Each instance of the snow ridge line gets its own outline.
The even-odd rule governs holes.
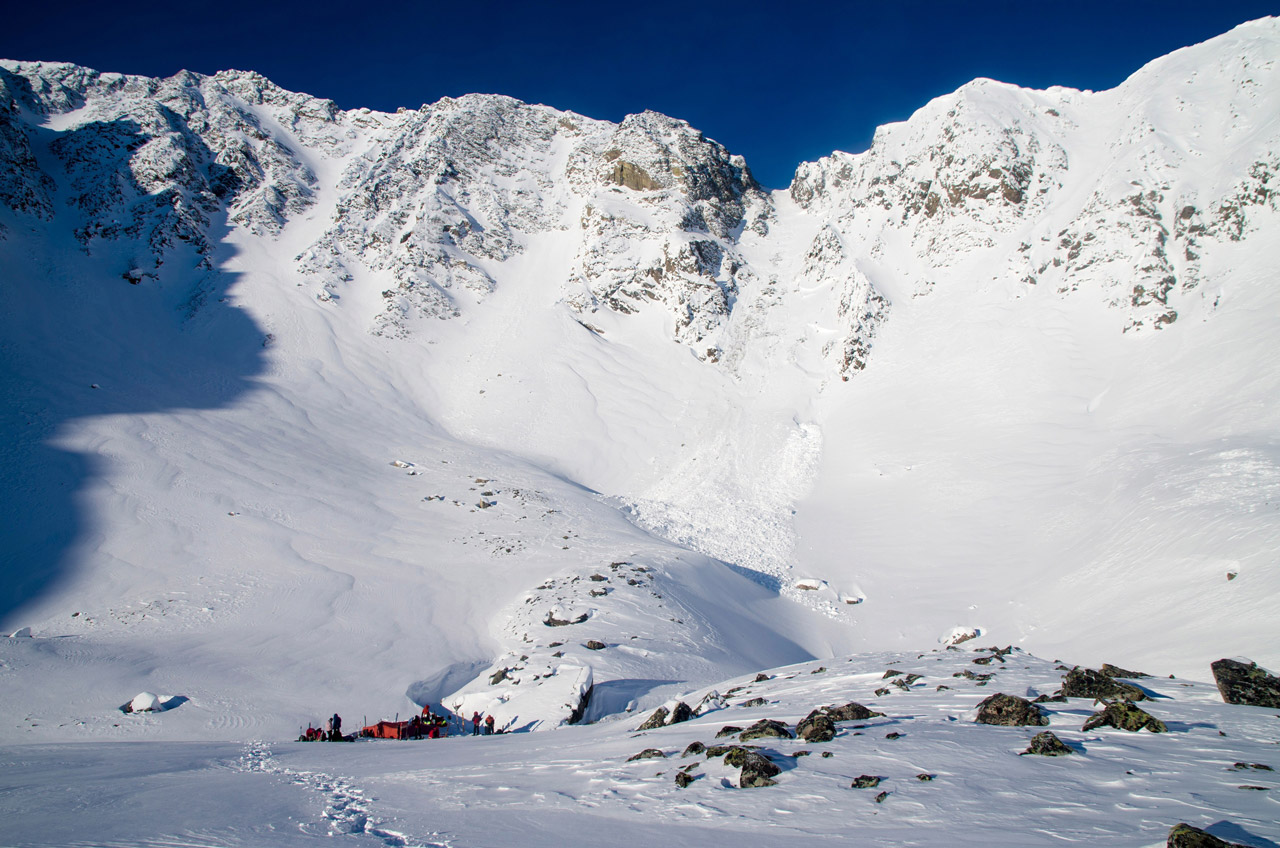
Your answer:
[[[260,740],[248,743],[237,765],[237,770],[280,775],[289,778],[295,783],[321,794],[325,799],[324,821],[330,837],[364,835],[372,836],[390,848],[452,848],[447,841],[417,841],[405,834],[386,828],[381,821],[370,815],[369,802],[364,791],[345,779],[320,772],[293,769],[282,766],[274,757],[269,744]],[[439,834],[431,833],[432,839],[439,839]]]

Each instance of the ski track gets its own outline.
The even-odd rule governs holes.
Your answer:
[[[371,814],[370,800],[364,791],[346,779],[321,772],[294,769],[282,766],[274,757],[268,743],[261,741],[249,742],[237,765],[237,770],[278,775],[321,795],[325,807],[319,824],[325,828],[327,836],[367,836],[377,840],[388,848],[452,848],[451,843],[438,838],[438,834],[432,834],[432,841],[422,841],[386,827],[382,821]],[[299,824],[300,829],[307,830],[307,824]],[[180,843],[156,843],[160,846]]]

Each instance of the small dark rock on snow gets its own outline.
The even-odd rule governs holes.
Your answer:
[[[1280,708],[1280,679],[1251,661],[1247,663],[1229,659],[1221,659],[1211,663],[1211,669],[1224,703]]]
[[[732,726],[725,726],[716,734],[716,738],[721,738],[734,735],[742,731],[742,727]]]
[[[1167,732],[1168,728],[1165,724],[1129,701],[1121,700],[1107,704],[1103,710],[1090,716],[1082,727],[1082,732],[1103,726],[1108,726],[1136,733],[1144,728],[1154,733]]]
[[[836,725],[829,715],[819,710],[814,710],[797,725],[797,735],[808,742],[813,743],[825,742],[834,739],[836,732]]]
[[[1108,663],[1104,663],[1099,670],[1101,674],[1113,678],[1124,678],[1137,679],[1150,677],[1150,675],[1140,672],[1126,670],[1120,667]]]
[[[1028,747],[1022,754],[1053,756],[1069,755],[1075,752],[1054,734],[1050,731],[1043,731],[1032,738]]]
[[[1169,833],[1167,839],[1167,848],[1246,848],[1240,844],[1226,842],[1204,831],[1184,823],[1180,823],[1174,826]]]
[[[1020,697],[999,693],[982,700],[978,706],[977,723],[1006,726],[1043,726],[1049,724],[1049,720],[1042,712],[1039,707]]]
[[[762,672],[757,674],[753,681],[757,683],[769,681],[769,675]]]
[[[863,774],[852,781],[851,788],[858,789],[873,788],[878,786],[883,778],[877,776],[867,775]]]
[[[649,730],[661,727],[666,724],[669,713],[666,707],[659,707],[636,730]]]
[[[1067,673],[1061,691],[1064,696],[1071,698],[1123,698],[1130,701],[1138,701],[1147,699],[1146,694],[1138,687],[1091,669],[1076,667]]]
[[[758,738],[769,738],[790,739],[794,736],[787,727],[780,722],[769,719],[762,719],[740,733],[740,741],[748,741]]]
[[[707,749],[705,745],[699,741],[693,741],[684,750],[680,757],[696,756],[704,753]]]
[[[741,705],[745,708],[751,708],[765,706],[767,703],[766,699],[760,697],[756,697],[746,701]]]
[[[597,640],[588,640],[583,646],[590,650],[602,650],[606,648],[606,644]]]
[[[653,758],[665,758],[666,754],[660,750],[655,748],[648,748],[628,758],[627,762]]]
[[[675,782],[678,788],[684,789],[693,782],[696,778],[684,771],[677,771],[675,778]]]

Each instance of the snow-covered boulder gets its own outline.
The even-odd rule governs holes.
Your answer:
[[[132,713],[143,712],[161,712],[164,708],[158,695],[148,692],[142,692],[135,696],[129,704],[127,711]]]
[[[9,638],[32,638],[32,632],[30,627],[22,627],[9,635]]]

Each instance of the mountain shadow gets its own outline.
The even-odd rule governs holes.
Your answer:
[[[228,230],[222,210],[181,187],[147,191],[135,181],[128,156],[152,138],[133,120],[92,123],[69,131],[24,127],[32,155],[9,163],[0,148],[0,167],[16,168],[29,184],[51,187],[47,209],[32,212],[0,201],[0,481],[6,507],[0,511],[0,628],[20,627],[23,611],[69,576],[75,566],[70,552],[97,531],[87,519],[82,497],[89,482],[108,473],[110,444],[75,450],[61,443],[73,422],[96,416],[119,416],[226,407],[248,391],[264,363],[264,331],[222,296],[236,281],[237,275],[218,270],[228,257],[220,244]],[[207,172],[215,166],[213,153],[190,132],[183,141],[187,158]],[[67,157],[59,149],[101,149],[102,156],[90,162]]]

